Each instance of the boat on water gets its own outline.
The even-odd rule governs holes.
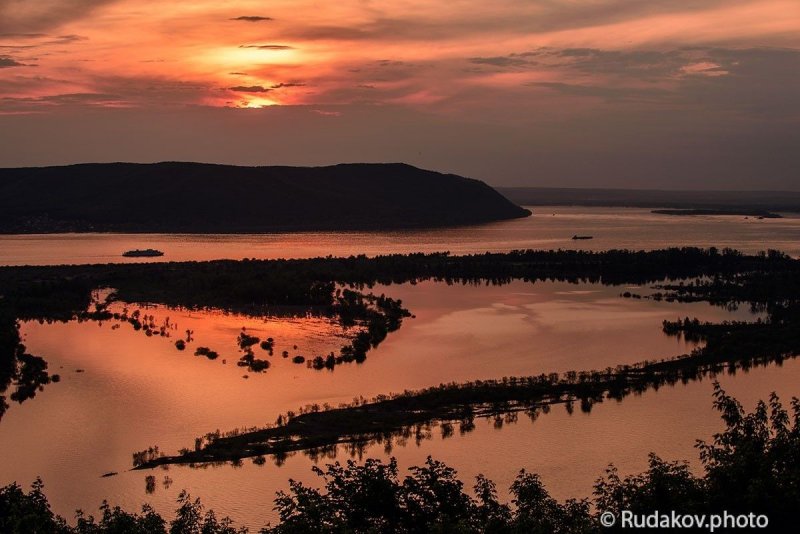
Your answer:
[[[593,236],[587,235],[579,235],[575,234],[577,235],[573,235],[572,239],[575,240],[584,240],[593,239]]]
[[[127,257],[156,257],[163,256],[164,252],[154,249],[146,249],[142,250],[138,249],[133,249],[135,250],[130,250],[123,253],[122,256]]]

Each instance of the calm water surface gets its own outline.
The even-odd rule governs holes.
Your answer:
[[[336,404],[364,396],[472,379],[591,369],[686,353],[693,345],[661,334],[661,320],[686,315],[703,319],[752,318],[747,310],[728,311],[701,303],[683,304],[619,298],[620,291],[648,292],[646,288],[548,282],[532,284],[519,281],[503,286],[467,286],[430,282],[373,288],[403,301],[414,314],[361,364],[345,364],[332,371],[316,371],[282,358],[281,353],[312,355],[341,346],[342,327],[322,317],[250,318],[232,314],[167,309],[159,306],[142,309],[160,324],[169,316],[171,338],[149,337],[125,324],[116,329],[112,323],[24,324],[21,331],[31,352],[45,357],[63,381],[48,386],[33,400],[11,407],[0,424],[0,483],[26,483],[41,475],[56,512],[70,517],[74,509],[94,510],[103,498],[132,510],[147,501],[168,515],[180,490],[185,488],[218,511],[254,528],[275,517],[271,509],[275,491],[286,488],[289,478],[315,483],[309,468],[315,460],[299,452],[278,467],[271,459],[261,468],[245,460],[244,465],[129,472],[132,452],[157,444],[169,454],[192,444],[195,437],[210,431],[262,425],[275,419],[278,414],[312,402]],[[435,427],[430,438],[396,447],[388,454],[383,445],[369,446],[362,455],[385,458],[396,455],[402,468],[420,464],[429,454],[456,467],[466,482],[480,471],[506,488],[521,467],[540,473],[551,492],[559,498],[586,496],[608,462],[615,462],[624,473],[645,468],[647,452],[655,451],[668,458],[696,459],[692,446],[696,438],[708,438],[721,427],[711,405],[709,380],[597,405],[591,414],[568,414],[562,405],[532,423],[526,416],[497,430],[493,421],[479,419],[474,432],[444,440]],[[786,395],[795,394],[800,367],[791,361],[782,368],[772,367],[720,380],[747,404],[775,389]],[[240,355],[234,340],[244,326],[250,334],[276,338],[275,355],[271,357],[272,367],[264,374],[248,374],[234,364]],[[192,355],[196,346],[207,346],[221,353],[215,362]],[[175,350],[174,339],[185,336],[186,328],[195,331],[186,352]],[[145,493],[145,475],[157,476],[156,493]],[[336,459],[349,459],[348,451],[340,449]],[[117,477],[101,478],[108,471],[119,471]]]
[[[139,248],[155,248],[166,253],[159,261],[259,258],[303,258],[329,255],[376,254],[446,251],[459,254],[532,248],[541,249],[572,249],[601,250],[620,248],[643,250],[674,246],[732,247],[747,252],[757,252],[769,247],[781,250],[794,256],[800,255],[800,215],[787,213],[783,219],[759,219],[736,216],[700,216],[686,217],[652,214],[649,209],[530,206],[534,213],[532,217],[471,227],[399,232],[312,233],[222,235],[138,234],[78,234],[0,235],[0,265],[51,264],[74,264],[145,261],[120,257],[124,251]],[[572,241],[574,234],[595,236],[592,240]]]
[[[217,511],[253,528],[275,517],[272,506],[275,491],[286,488],[288,478],[317,483],[309,468],[315,460],[297,453],[278,466],[271,460],[259,468],[246,459],[241,467],[173,468],[151,472],[158,478],[154,494],[145,493],[145,472],[130,472],[131,453],[157,444],[168,454],[193,444],[194,438],[207,432],[272,423],[278,414],[311,403],[339,404],[356,398],[455,381],[591,369],[686,353],[693,346],[661,333],[661,320],[687,316],[708,320],[752,318],[747,310],[728,311],[701,303],[683,304],[619,298],[623,290],[646,293],[649,289],[584,284],[515,282],[504,286],[468,286],[429,283],[373,288],[402,301],[416,315],[367,356],[366,363],[340,365],[333,371],[315,371],[281,357],[282,351],[309,356],[340,348],[346,334],[338,324],[322,317],[247,317],[210,311],[200,312],[152,307],[142,310],[161,324],[169,316],[171,338],[147,337],[126,325],[88,323],[24,324],[21,329],[31,353],[43,356],[62,379],[22,405],[13,404],[0,423],[0,485],[15,481],[25,485],[41,475],[55,511],[70,518],[77,507],[93,512],[104,498],[133,511],[146,501],[168,516],[181,489],[187,489]],[[126,262],[119,254],[131,248],[158,248],[166,253],[162,260],[266,258],[432,251],[467,253],[528,248],[647,249],[686,245],[732,247],[749,253],[771,248],[800,256],[800,217],[760,220],[733,216],[670,217],[639,209],[557,207],[534,208],[534,217],[476,227],[399,233],[228,235],[144,235],[88,234],[0,236],[0,265]],[[532,423],[525,415],[498,430],[493,421],[479,420],[473,433],[444,439],[436,427],[429,438],[385,451],[383,445],[369,446],[362,455],[385,458],[396,455],[402,468],[421,464],[429,454],[454,466],[467,484],[480,471],[506,489],[521,467],[541,474],[548,489],[558,498],[587,496],[608,462],[614,462],[625,473],[643,470],[651,450],[669,459],[697,460],[694,439],[708,439],[722,426],[711,406],[711,381],[704,380],[596,405],[591,414],[567,413],[562,405]],[[748,407],[774,390],[787,398],[799,394],[800,362],[790,362],[718,379]],[[234,364],[240,355],[234,340],[244,326],[250,334],[276,338],[275,355],[269,358],[273,366],[264,374],[249,374]],[[196,346],[207,346],[221,354],[215,362],[193,355]],[[181,353],[173,343],[191,329],[195,340]],[[573,234],[594,235],[589,241],[571,241]],[[351,457],[346,449],[339,449],[337,460]],[[112,470],[118,476],[100,478]]]

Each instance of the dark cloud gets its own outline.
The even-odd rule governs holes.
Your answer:
[[[0,4],[0,35],[6,34],[29,35],[55,28],[72,21],[87,17],[95,10],[106,5],[114,3],[120,0],[37,0],[33,1],[13,0],[2,0]]]
[[[363,105],[384,105],[390,101],[401,99],[426,90],[425,82],[416,80],[412,77],[398,77],[393,79],[388,83],[383,83],[379,85],[367,82],[329,87],[323,87],[317,97],[319,101],[329,102],[352,103]],[[369,77],[378,82],[386,82],[378,77]]]
[[[48,86],[62,86],[70,81],[59,78],[55,78],[33,74],[37,71],[28,71],[24,74],[18,70],[13,76],[7,75],[0,78],[0,94],[27,94],[33,92],[38,92],[47,91]]]
[[[58,104],[65,104],[88,103],[93,104],[106,103],[112,101],[116,101],[120,99],[118,95],[99,93],[67,93],[55,95],[45,96],[38,98],[38,100],[46,102],[50,102]]]
[[[30,39],[35,38],[46,37],[46,34],[40,33],[17,33],[10,32],[6,33],[0,33],[0,40],[7,39]]]
[[[190,81],[171,80],[159,77],[141,76],[116,76],[110,75],[96,79],[95,86],[99,92],[117,94],[126,102],[138,105],[173,105],[178,104],[182,105],[196,101],[200,95],[209,95],[215,92],[216,88],[209,84]]]
[[[72,81],[32,76],[25,77],[17,76],[10,80],[0,78],[0,94],[16,93],[21,94],[45,94],[41,97],[7,97],[0,101],[0,111],[38,111],[55,108],[76,109],[106,105],[112,105],[120,107],[149,107],[161,109],[195,103],[201,98],[219,96],[219,88],[209,84],[186,81],[177,81],[154,76],[128,76],[106,75],[93,78],[93,92],[65,92],[62,87]]]
[[[603,0],[591,2],[553,2],[549,0],[539,0],[534,2],[541,10],[538,17],[520,21],[520,25],[527,25],[531,31],[553,31],[591,27],[622,22],[651,16],[666,15],[676,13],[691,13],[700,12],[720,7],[748,3],[748,0],[683,0],[679,2],[672,0],[649,0],[645,2],[638,0]]]
[[[595,55],[600,50],[589,48],[570,48],[566,49],[558,50],[557,54],[563,57],[586,57]],[[528,52],[527,55],[536,55],[536,52]],[[539,50],[552,50],[550,49],[544,48]]]
[[[12,58],[0,56],[0,68],[8,68],[12,67],[25,66],[24,64],[17,61]]]
[[[487,65],[499,67],[526,67],[536,65],[536,63],[513,54],[508,56],[478,57],[468,58],[471,63],[482,65]]]
[[[314,80],[313,86],[321,92],[314,93],[314,98],[319,98],[325,102],[334,102],[353,101],[364,103],[365,91],[361,90],[355,90],[359,85],[377,88],[376,84],[380,85],[381,97],[392,98],[399,98],[408,95],[409,88],[412,84],[415,92],[423,91],[437,85],[439,81],[432,81],[431,77],[439,78],[444,70],[436,69],[450,69],[451,61],[433,61],[409,62],[385,59],[350,65],[343,65],[339,74],[320,80]],[[385,84],[392,84],[394,88],[398,89],[399,93],[387,93]],[[375,103],[379,102],[370,95],[370,102]]]
[[[378,17],[371,21],[350,25],[298,25],[281,29],[281,36],[288,39],[360,41],[364,40],[383,41],[445,41],[460,37],[485,35],[493,39],[502,34],[530,35],[535,33],[560,31],[607,25],[654,16],[676,13],[694,13],[716,8],[751,2],[752,0],[652,0],[596,0],[592,2],[568,2],[549,0],[509,0],[492,4],[495,9],[477,10],[465,9],[460,16],[450,16],[436,20],[429,17],[411,15],[400,17]]]
[[[641,78],[661,77],[675,74],[692,59],[687,54],[680,50],[663,51],[645,50],[615,51],[581,48],[559,50],[553,54],[550,50],[543,51],[543,55],[557,56],[566,60],[569,67],[589,74],[604,74],[634,76]]]
[[[257,16],[238,16],[240,17],[231,18],[230,20],[238,21],[255,22],[259,22],[270,21],[275,20],[271,17]]]
[[[675,92],[655,87],[648,88],[630,87],[614,87],[580,84],[571,84],[559,82],[531,82],[525,86],[545,88],[568,96],[591,97],[614,101],[639,102],[663,102],[675,97]]]
[[[429,69],[436,65],[433,63],[413,63],[395,60],[385,59],[370,62],[348,69],[348,71],[356,75],[350,79],[358,83],[370,84],[374,82],[407,82],[419,76],[424,70]]]
[[[385,36],[376,31],[368,29],[340,26],[306,26],[302,25],[297,27],[292,27],[284,31],[284,36],[306,40],[361,40],[370,39],[383,40]]]
[[[711,48],[704,51],[702,59],[720,67],[714,70],[701,71],[697,74],[684,76],[684,96],[697,106],[722,109],[748,116],[777,121],[800,121],[800,68],[800,50],[779,48],[753,48],[741,49]],[[710,75],[719,73],[725,71],[725,75]]]
[[[229,87],[228,89],[232,91],[240,92],[253,93],[263,93],[268,92],[272,90],[271,88],[266,88],[262,86],[258,85],[252,86],[239,86]]]
[[[15,50],[22,50],[36,48],[37,45],[0,45],[0,49]]]
[[[608,79],[626,79],[650,82],[655,82],[692,75],[726,75],[733,69],[741,68],[740,60],[754,57],[753,49],[694,47],[677,48],[666,50],[608,50],[592,48],[559,48],[546,47],[524,52],[498,56],[467,58],[473,64],[490,65],[498,68],[539,70],[548,69],[561,69],[574,72],[581,75],[600,75]],[[776,49],[762,48],[757,55],[767,57],[776,57],[776,55],[791,55]]]
[[[290,50],[295,48],[289,45],[271,44],[264,44],[262,45],[240,45],[239,48],[246,48],[266,50]]]
[[[88,40],[88,37],[72,34],[67,35],[60,35],[53,39],[48,41],[43,44],[55,44],[59,45],[66,44],[70,44],[75,42],[86,41]]]
[[[25,44],[0,44],[0,49],[15,50],[27,50],[39,48],[50,45],[55,46],[67,45],[82,41],[88,41],[87,37],[75,34],[52,36],[45,34],[40,34],[8,34],[0,35],[0,40],[5,38],[22,40]]]
[[[121,98],[117,95],[98,93],[64,93],[37,97],[5,97],[0,100],[0,111],[5,112],[21,112],[40,111],[44,108],[61,107],[87,107],[100,106],[119,102]]]
[[[540,50],[536,53],[548,67],[573,71],[581,76],[600,74],[604,83],[542,82],[534,82],[527,85],[551,90],[566,96],[599,98],[614,102],[633,101],[669,106],[674,109],[687,110],[708,117],[721,113],[761,120],[800,120],[800,50],[780,48],[732,48],[692,47],[665,51],[607,51],[591,49]],[[560,58],[569,58],[562,63]]]
[[[304,83],[279,83],[271,86],[270,88],[273,89],[289,88],[296,87],[302,87],[307,85]]]
[[[528,51],[500,56],[468,58],[471,63],[511,69],[537,69],[542,67],[565,68],[585,74],[599,74],[628,77],[636,77],[640,79],[656,79],[678,74],[691,61],[693,56],[702,55],[697,52],[679,49],[666,51],[650,50],[627,50],[623,51],[588,48],[555,48],[546,47]]]

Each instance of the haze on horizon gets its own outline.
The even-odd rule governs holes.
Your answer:
[[[318,165],[346,162],[402,161],[421,167],[483,179],[493,185],[675,189],[753,189],[800,190],[800,4],[797,0],[500,0],[489,3],[472,0],[383,2],[348,0],[330,4],[309,1],[39,0],[0,0],[0,167],[52,165],[83,162],[180,160],[253,165]]]

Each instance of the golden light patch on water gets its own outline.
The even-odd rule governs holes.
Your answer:
[[[286,350],[291,357],[300,354],[308,356],[326,354],[331,351],[338,351],[354,329],[345,329],[333,318],[322,315],[318,312],[301,308],[279,308],[264,311],[262,316],[251,316],[212,309],[208,310],[197,310],[167,307],[160,305],[139,305],[116,302],[109,307],[110,312],[125,312],[129,316],[138,310],[140,317],[147,316],[155,327],[152,343],[160,345],[167,344],[172,347],[177,340],[184,340],[186,344],[185,352],[192,355],[199,346],[209,347],[220,354],[220,358],[233,362],[243,354],[237,345],[237,338],[242,331],[252,336],[258,336],[261,342],[271,337],[274,341],[273,354],[279,356]],[[133,330],[132,326],[126,322],[104,322],[103,327]],[[257,357],[268,357],[268,352],[256,346]],[[138,331],[142,337],[147,337],[143,331]]]

